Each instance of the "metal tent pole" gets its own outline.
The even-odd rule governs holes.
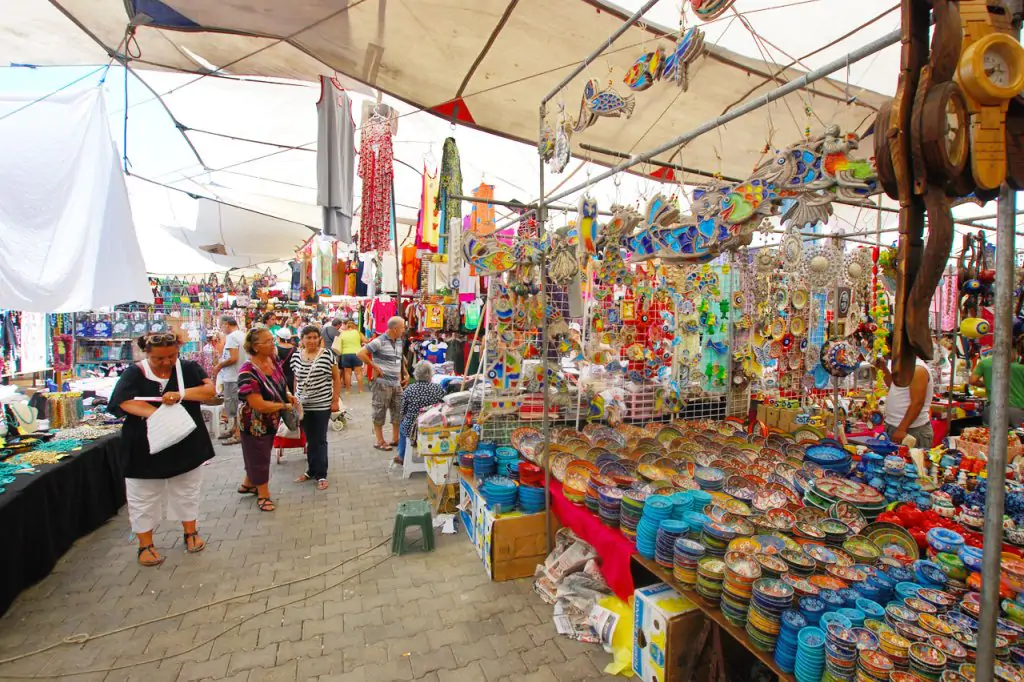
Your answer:
[[[596,49],[575,67],[569,75],[565,78],[541,100],[542,113],[545,105],[549,101],[574,78],[589,66],[589,64],[613,44],[615,40],[623,34],[632,26],[639,21],[642,16],[660,0],[648,0],[615,31]],[[543,112],[541,121],[543,125]]]
[[[980,680],[993,680],[994,655],[997,619],[1000,611],[1000,563],[1002,547],[1005,492],[1005,476],[1008,441],[1009,374],[1012,343],[1012,316],[1014,291],[1014,217],[1016,194],[1005,183],[1000,190],[997,215],[996,274],[992,386],[988,387],[990,392],[990,434],[987,469],[988,473],[984,528],[984,548],[982,572],[982,593],[977,652],[976,678]]]
[[[549,196],[548,201],[556,201],[579,191],[587,186],[608,178],[637,164],[648,161],[661,154],[685,144],[702,135],[801,89],[836,72],[847,69],[849,65],[860,61],[892,45],[899,43],[901,39],[901,30],[896,30],[826,65],[790,82],[693,129],[646,153],[632,157],[582,184]]]
[[[550,454],[550,421],[549,412],[550,402],[547,366],[548,346],[547,281],[548,272],[546,251],[542,251],[540,257],[540,295],[542,314],[541,338],[542,348],[541,360],[543,403],[542,425],[545,508],[545,525],[546,553],[550,554],[553,547],[551,527]],[[542,239],[545,233],[546,207],[544,193],[545,170],[543,157],[538,154],[539,184],[539,198],[537,203],[538,237]],[[538,140],[542,134],[546,116],[546,98],[539,106]]]

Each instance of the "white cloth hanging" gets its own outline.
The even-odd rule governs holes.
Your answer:
[[[3,162],[0,166],[0,308],[39,312],[68,312],[94,309],[134,301],[152,303],[153,297],[135,230],[119,156],[112,139],[101,86],[82,91],[58,93],[36,103],[34,95],[0,93],[0,147],[3,151]]]

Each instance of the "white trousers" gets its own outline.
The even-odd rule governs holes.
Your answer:
[[[126,478],[126,495],[132,531],[138,533],[153,531],[161,519],[165,518],[172,521],[195,521],[198,515],[202,477],[201,466],[190,471],[167,479],[148,479]]]

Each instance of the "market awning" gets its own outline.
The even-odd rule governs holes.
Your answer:
[[[13,62],[62,63],[103,62],[103,51],[89,50],[85,30],[110,50],[127,52],[136,66],[201,73],[238,74],[311,80],[335,69],[410,104],[499,135],[531,143],[537,141],[539,100],[623,22],[624,12],[597,0],[481,0],[457,4],[446,0],[324,0],[314,1],[240,0],[226,4],[198,0],[50,0],[65,16],[41,2],[18,3],[7,11],[0,33],[0,58]],[[691,68],[688,93],[665,81],[637,94],[633,117],[605,119],[573,138],[575,155],[610,165],[622,159],[579,148],[580,143],[625,152],[640,152],[715,117],[739,103],[753,99],[803,73],[710,45],[708,53]],[[714,133],[696,139],[676,159],[688,166],[728,176],[745,177],[765,144],[785,145],[798,138],[805,128],[836,122],[846,131],[865,132],[885,95],[853,90],[838,81],[822,81],[728,127],[727,139]],[[629,29],[600,59],[579,75],[553,103],[551,123],[556,123],[559,106],[574,117],[579,111],[583,84],[592,77],[626,95],[622,77],[642,51],[672,44],[671,38],[659,40],[660,29],[652,24]],[[130,20],[136,30],[123,48]],[[69,37],[70,19],[82,29]]]

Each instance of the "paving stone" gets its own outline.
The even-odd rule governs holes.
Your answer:
[[[586,655],[582,655],[577,657],[568,659],[561,663],[555,663],[548,666],[558,680],[563,681],[575,681],[582,682],[586,680],[592,680],[605,678],[610,679],[617,679],[613,676],[605,676],[602,670],[597,668]]]
[[[481,639],[476,642],[464,644],[455,644],[450,647],[458,665],[461,667],[478,660],[495,657],[496,653],[492,644],[486,639]]]
[[[281,665],[291,660],[302,658],[313,658],[320,657],[323,653],[323,647],[321,637],[314,637],[310,639],[304,639],[298,642],[292,642],[288,641],[279,643],[276,664]]]
[[[431,647],[435,649],[454,644],[468,643],[469,639],[467,628],[460,625],[456,625],[451,627],[435,629],[427,632],[427,637]]]
[[[415,679],[419,679],[426,674],[441,669],[453,669],[457,667],[456,660],[449,646],[445,646],[421,655],[415,655],[408,657],[412,670]]]
[[[231,659],[228,668],[230,673],[257,668],[267,668],[275,666],[277,662],[278,643],[274,643],[267,646],[251,651],[240,651],[231,654]]]
[[[207,661],[186,663],[183,667],[177,679],[181,682],[188,682],[210,678],[221,679],[227,674],[230,656],[230,654],[226,654],[217,658]]]
[[[509,653],[527,650],[535,646],[527,631],[522,630],[506,634],[489,636],[488,639],[494,649],[497,656],[502,657]]]
[[[565,661],[565,657],[553,641],[549,641],[542,645],[533,647],[519,653],[528,670],[533,671],[539,669],[547,664],[554,663],[560,663]]]
[[[465,666],[452,670],[441,670],[437,671],[437,676],[438,682],[480,682],[485,679],[485,673],[479,662],[472,662]]]
[[[490,682],[517,675],[525,674],[528,672],[525,664],[518,653],[509,653],[505,655],[495,658],[481,660],[479,663],[484,673],[485,679]]]

